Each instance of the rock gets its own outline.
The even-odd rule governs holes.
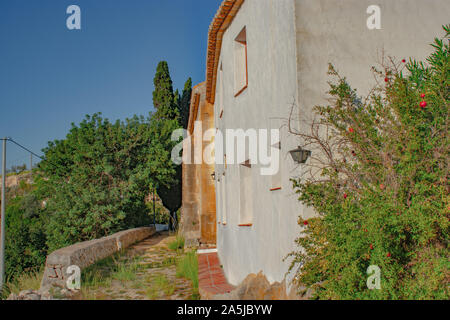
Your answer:
[[[41,295],[39,292],[31,290],[22,290],[18,295],[13,293],[6,299],[9,300],[29,300],[34,301],[41,300]]]
[[[33,290],[24,290],[20,292],[19,295],[20,296],[24,296],[30,294],[34,293],[33,292]]]
[[[54,299],[49,292],[41,292],[41,300],[54,300]]]
[[[211,297],[202,295],[202,299],[210,300],[291,300],[308,299],[304,296],[300,298],[296,293],[295,288],[291,288],[289,295],[287,293],[286,281],[280,283],[278,282],[271,284],[269,282],[262,272],[257,273],[259,274],[249,274],[240,285],[230,293],[217,295]]]
[[[256,275],[255,274],[251,274],[240,284],[236,290],[237,294],[239,300],[263,300],[266,291],[270,290],[270,284],[264,275],[261,272]]]
[[[40,300],[41,298],[40,294],[35,291],[31,290],[24,290],[19,293],[19,300]]]
[[[56,300],[48,290],[46,290],[41,289],[37,291],[31,290],[24,290],[22,291],[18,294],[13,294],[15,293],[10,294],[7,300],[27,300],[31,301],[44,300]],[[67,291],[67,297],[71,298],[74,294],[74,293],[68,290]]]
[[[30,293],[32,294],[25,295],[23,300],[30,300],[34,301],[41,300],[41,296],[39,294],[35,293]]]
[[[285,280],[281,283],[276,282],[268,288],[269,289],[264,292],[264,300],[289,300],[289,299],[286,293],[286,289]]]
[[[17,295],[13,293],[11,293],[7,299],[8,300],[18,300],[18,295]]]
[[[80,294],[80,290],[73,290],[60,287],[56,286],[46,286],[40,288],[39,293],[41,296],[41,300],[72,300],[77,298]]]

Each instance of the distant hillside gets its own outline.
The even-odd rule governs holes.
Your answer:
[[[29,171],[18,174],[10,174],[6,176],[6,184],[7,188],[15,187],[19,185],[20,181],[24,180],[28,183],[31,183],[31,174]],[[0,176],[0,189],[3,187],[2,184],[1,174]]]

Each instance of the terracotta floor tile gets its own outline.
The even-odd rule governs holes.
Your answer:
[[[217,253],[209,253],[207,254],[202,254],[198,255],[199,271],[199,286],[202,290],[207,292],[211,294],[217,294],[228,293],[235,288],[228,283],[224,274],[223,269],[220,265],[220,261],[218,257]]]

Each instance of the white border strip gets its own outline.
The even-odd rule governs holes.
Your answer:
[[[215,249],[199,249],[197,252],[197,254],[201,254],[216,253],[218,252],[217,248],[213,248]]]

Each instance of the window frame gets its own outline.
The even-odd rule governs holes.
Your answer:
[[[243,93],[248,87],[248,52],[247,37],[246,26],[244,26],[241,30],[238,35],[234,40],[235,44],[238,43],[244,46],[244,50],[245,54],[244,53],[245,75],[245,79],[244,83],[245,83],[243,87],[239,89],[235,88],[235,91],[237,90],[237,91],[233,97],[237,97]],[[237,67],[235,62],[235,71],[234,69],[235,75],[235,86],[236,88],[236,77]],[[239,40],[243,33],[245,33],[245,41]],[[235,56],[235,60],[236,62],[236,58]]]
[[[271,176],[271,186],[270,190],[271,192],[275,191],[282,190],[282,178],[281,165],[282,161],[281,156],[281,138],[280,136],[280,140],[276,143],[271,146],[272,148],[276,148],[279,149],[279,157],[278,162],[279,160],[279,165],[278,172],[274,175]]]
[[[254,206],[253,201],[252,192],[245,192],[247,191],[245,187],[252,189],[253,187],[253,177],[252,166],[249,159],[239,165],[239,178],[240,184],[239,188],[240,192],[239,199],[239,227],[249,227],[253,226],[254,216]]]

